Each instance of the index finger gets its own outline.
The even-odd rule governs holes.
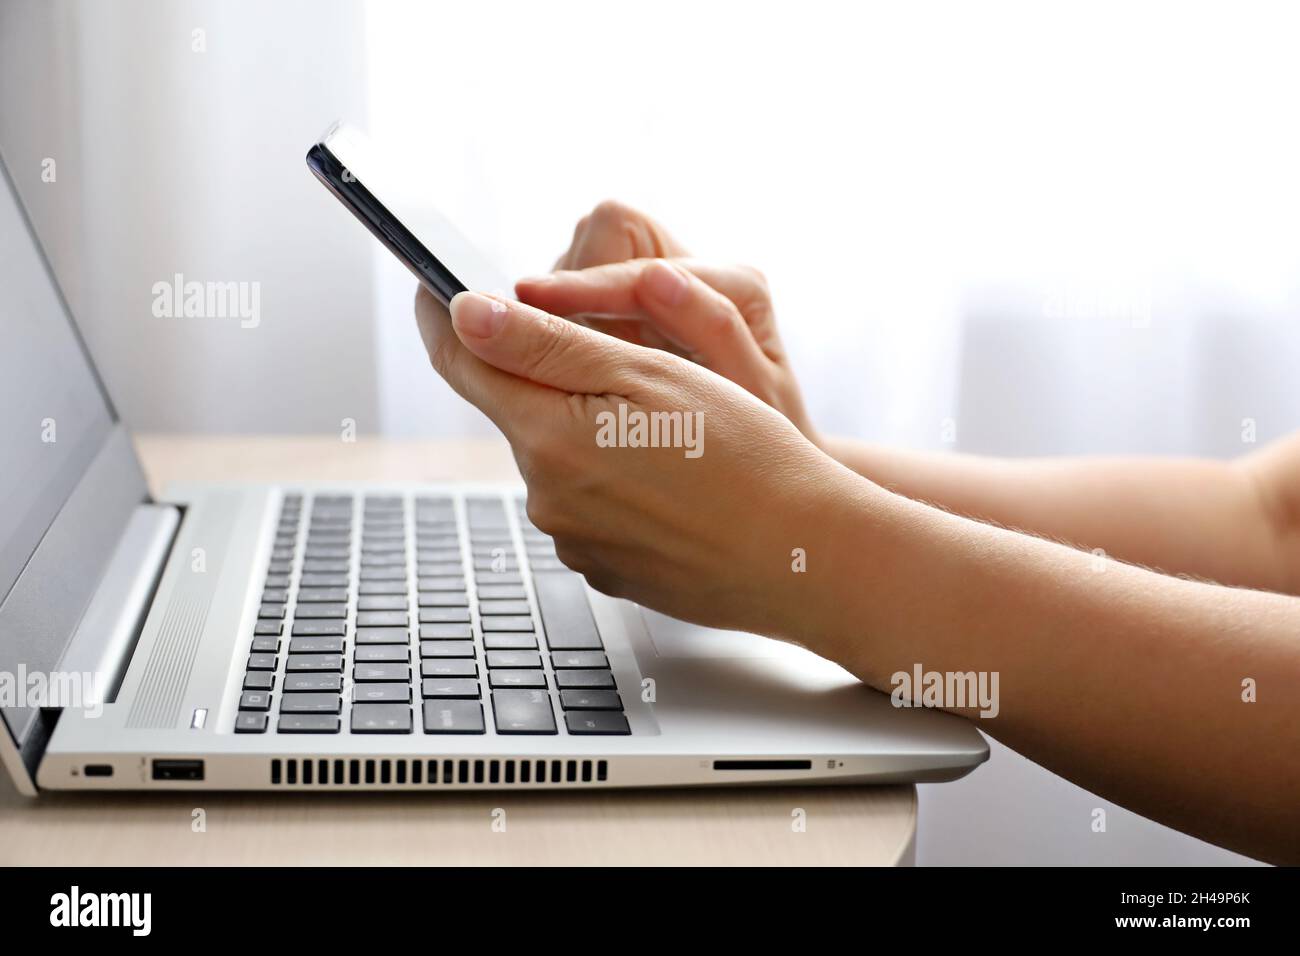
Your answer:
[[[640,211],[614,200],[607,200],[598,204],[593,211],[579,222],[569,249],[556,262],[554,269],[580,269],[638,258],[655,258],[685,256],[688,252],[658,222]]]

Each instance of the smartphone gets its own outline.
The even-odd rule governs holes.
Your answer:
[[[315,175],[428,290],[446,306],[458,292],[470,290],[508,294],[509,283],[429,201],[435,191],[413,174],[400,172],[396,164],[377,150],[363,133],[343,122],[335,122],[308,152],[305,161]]]

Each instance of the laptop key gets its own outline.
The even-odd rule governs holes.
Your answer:
[[[256,691],[247,691],[241,694],[239,705],[239,710],[256,711],[266,711],[270,709],[272,695],[268,692]]]
[[[450,592],[441,592],[419,591],[419,607],[468,607],[469,603],[467,593],[462,590]]]
[[[479,584],[478,589],[478,596],[483,599],[526,600],[526,594],[522,586],[512,585],[489,584]]]
[[[422,624],[419,628],[419,635],[421,640],[465,640],[472,639],[472,629],[468,623],[436,623],[434,624]]]
[[[307,673],[305,674],[287,674],[284,679],[283,690],[285,694],[296,693],[331,692],[342,692],[342,675],[330,673]]]
[[[531,632],[535,629],[532,616],[497,616],[483,619],[482,624],[484,632]]]
[[[354,662],[359,663],[386,662],[409,662],[409,651],[406,645],[399,644],[375,644],[371,645],[359,645],[354,651]]]
[[[289,654],[343,654],[345,642],[344,638],[335,636],[313,636],[311,637],[295,637],[291,639],[289,646]]]
[[[320,604],[303,604],[298,606],[295,612],[295,620],[314,619],[346,619],[348,609],[346,603],[322,603]]]
[[[503,615],[511,616],[531,614],[531,608],[526,600],[484,600],[479,602],[479,614],[485,617]]]
[[[480,699],[480,686],[477,680],[465,678],[427,678],[422,681],[422,697],[430,698]]]
[[[547,643],[550,650],[604,650],[589,607],[583,579],[576,574],[534,574],[534,585]]]
[[[293,624],[291,633],[293,637],[308,636],[346,636],[346,622],[342,620],[319,620],[297,621]]]
[[[331,561],[345,561],[350,558],[350,548],[337,545],[309,544],[305,547],[304,558],[311,562],[322,560]]]
[[[444,641],[425,641],[420,644],[420,654],[422,658],[473,658],[475,654],[475,648],[472,641],[461,641],[448,640]]]
[[[250,672],[245,675],[243,685],[243,690],[265,691],[269,691],[273,689],[275,682],[275,672],[261,671],[259,672]]]
[[[388,703],[411,703],[411,689],[409,685],[397,683],[363,683],[354,685],[353,703],[381,702]]]
[[[280,642],[278,637],[260,636],[254,638],[251,645],[251,651],[259,653],[268,653],[275,654],[279,652]]]
[[[402,566],[370,567],[363,566],[360,571],[360,580],[365,581],[406,581],[406,569]]]
[[[558,670],[555,675],[557,687],[564,689],[571,688],[580,689],[597,688],[612,689],[616,686],[612,673],[607,670]]]
[[[409,683],[411,678],[411,669],[408,663],[358,663],[354,665],[353,675],[355,681],[368,682],[388,682]]]
[[[496,726],[498,734],[556,734],[557,730],[549,694],[544,690],[509,689],[493,691],[492,700]]]
[[[446,548],[444,549],[418,549],[416,555],[417,564],[425,564],[439,562],[452,562],[459,563],[461,559],[460,551],[455,548]]]
[[[512,650],[493,650],[486,652],[486,663],[489,668],[512,669],[522,668],[533,669],[540,669],[542,665],[540,654],[536,651]]]
[[[361,627],[356,630],[356,641],[357,645],[408,644],[410,639],[410,630],[403,627],[394,628],[390,627]]]
[[[283,622],[276,620],[258,620],[255,625],[254,635],[263,636],[279,636],[283,630]]]
[[[287,659],[286,672],[339,672],[343,670],[344,663],[342,654],[291,654]]]
[[[282,714],[279,718],[277,729],[279,733],[338,733],[341,725],[340,717],[334,715],[312,714]]]
[[[440,659],[438,660],[422,660],[420,669],[422,678],[454,677],[478,677],[478,666],[474,660],[460,659]]]
[[[495,585],[521,587],[523,583],[523,577],[517,572],[502,572],[478,571],[475,576],[476,584],[481,588],[486,585]]]
[[[333,693],[299,693],[285,696],[282,700],[280,708],[281,713],[305,713],[340,714],[342,705],[340,696]]]
[[[268,574],[265,581],[264,586],[268,588],[288,588],[290,585],[291,575],[285,574]]]
[[[407,592],[407,586],[404,580],[379,581],[369,580],[362,580],[359,586],[359,595],[364,596],[400,595],[405,596]]]
[[[333,587],[346,588],[349,584],[349,578],[347,574],[304,573],[301,577],[300,588]]]
[[[277,658],[275,654],[261,653],[253,653],[249,655],[246,669],[250,671],[275,671],[277,663]]]
[[[361,567],[366,568],[395,567],[396,566],[405,567],[406,557],[404,553],[392,552],[383,552],[365,551],[361,558]]]
[[[553,668],[557,670],[566,669],[609,669],[608,659],[605,653],[598,651],[561,651],[552,653],[551,658]]]
[[[560,697],[561,706],[565,710],[605,710],[622,711],[623,707],[620,695],[614,690],[560,690]]]
[[[470,620],[469,608],[421,608],[419,612],[419,624],[456,623],[468,624]]]
[[[287,590],[279,588],[267,588],[263,590],[262,599],[262,603],[277,603],[284,604],[287,600]]]
[[[629,735],[631,731],[626,716],[620,712],[608,711],[567,711],[565,715],[566,727],[571,735]]]
[[[408,601],[404,593],[395,595],[365,595],[358,598],[358,611],[407,611]]]
[[[297,600],[299,604],[312,603],[340,603],[345,604],[348,600],[348,589],[344,587],[301,587],[298,592]]]
[[[538,644],[535,635],[530,633],[490,633],[484,635],[484,646],[486,650],[537,650]]]
[[[379,538],[368,529],[364,533],[361,552],[363,556],[405,553],[405,540],[400,534]]]
[[[464,700],[430,700],[423,703],[423,721],[425,734],[485,734],[485,725],[482,706],[478,701]]]
[[[267,713],[249,712],[242,712],[237,715],[234,729],[236,733],[264,733],[268,724],[268,717]]]
[[[493,688],[547,688],[545,672],[539,670],[502,670],[498,669],[489,672],[489,686]]]
[[[515,563],[515,552],[512,536],[507,528],[491,531],[471,529],[470,550],[474,557],[476,565],[491,565],[494,558],[506,564]]]
[[[399,611],[358,611],[356,618],[357,627],[366,626],[389,627],[406,627],[409,623],[409,615],[406,610]]]
[[[349,571],[349,560],[304,559],[303,566],[304,572],[319,573],[345,573]]]
[[[424,592],[457,592],[464,591],[466,587],[466,581],[464,577],[458,576],[431,576],[429,577],[418,577],[417,582],[417,590]]]
[[[265,603],[260,606],[258,615],[260,619],[283,619],[285,615],[285,603]]]
[[[411,708],[405,704],[371,703],[353,703],[351,715],[351,729],[353,733],[412,733],[412,721]]]

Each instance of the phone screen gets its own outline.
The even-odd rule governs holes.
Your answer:
[[[508,295],[512,284],[468,241],[460,230],[428,200],[431,191],[416,172],[404,168],[392,157],[386,156],[361,131],[340,122],[331,128],[307,156],[313,171],[430,290],[445,302],[461,288]]]

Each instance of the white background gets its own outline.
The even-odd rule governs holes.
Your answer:
[[[409,313],[413,284],[308,175],[301,155],[330,120],[344,115],[427,172],[430,196],[512,275],[547,269],[584,211],[612,196],[652,211],[698,254],[751,262],[767,272],[810,407],[821,428],[904,445],[1016,454],[1121,451],[1238,455],[1245,418],[1265,442],[1300,422],[1300,218],[1297,23],[1284,4],[465,3],[61,3],[0,6],[0,140],[123,415],[138,430],[331,432],[350,416],[362,431],[404,436],[486,434],[488,426],[430,373]],[[961,783],[922,788],[920,862],[1201,862],[1232,858],[1101,802],[995,745],[994,761]],[[151,317],[149,287],[181,270],[189,278],[262,282],[263,322],[257,330]],[[39,182],[40,158],[59,155],[59,184]],[[1108,833],[1090,832],[1092,807],[1108,807]],[[192,29],[205,29],[206,52],[192,51]]]

